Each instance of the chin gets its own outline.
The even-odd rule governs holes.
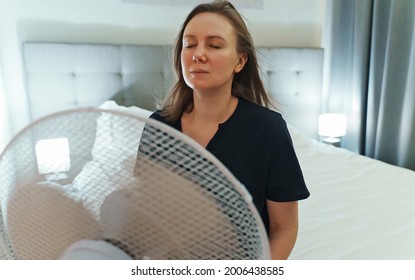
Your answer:
[[[205,91],[211,89],[212,87],[206,85],[201,83],[193,82],[186,82],[186,83],[189,87],[195,91]]]

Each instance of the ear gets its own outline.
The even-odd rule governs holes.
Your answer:
[[[241,71],[248,60],[248,56],[247,53],[242,53],[238,55],[240,56],[239,57],[236,65],[234,71],[235,73],[239,73]]]

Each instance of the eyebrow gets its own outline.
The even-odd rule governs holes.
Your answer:
[[[227,40],[221,36],[217,35],[211,35],[206,37],[208,38],[206,39],[219,39],[225,41]],[[196,36],[194,35],[185,35],[184,34],[183,39],[188,38],[196,38]]]

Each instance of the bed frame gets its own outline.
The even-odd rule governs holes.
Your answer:
[[[124,106],[137,106],[151,110],[155,109],[155,99],[165,95],[172,83],[174,75],[172,69],[172,46],[141,45],[88,44],[29,42],[25,42],[22,46],[27,95],[29,103],[31,121],[54,112],[81,107],[98,106],[106,100],[113,100]],[[258,48],[257,52],[259,63],[262,69],[263,80],[267,88],[278,104],[276,110],[280,111],[289,123],[311,138],[317,138],[317,132],[318,116],[321,111],[323,54],[323,50],[319,48]]]

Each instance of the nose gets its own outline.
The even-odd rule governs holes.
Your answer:
[[[202,51],[198,50],[197,49],[193,55],[192,59],[194,63],[206,63],[207,59],[205,55]]]

